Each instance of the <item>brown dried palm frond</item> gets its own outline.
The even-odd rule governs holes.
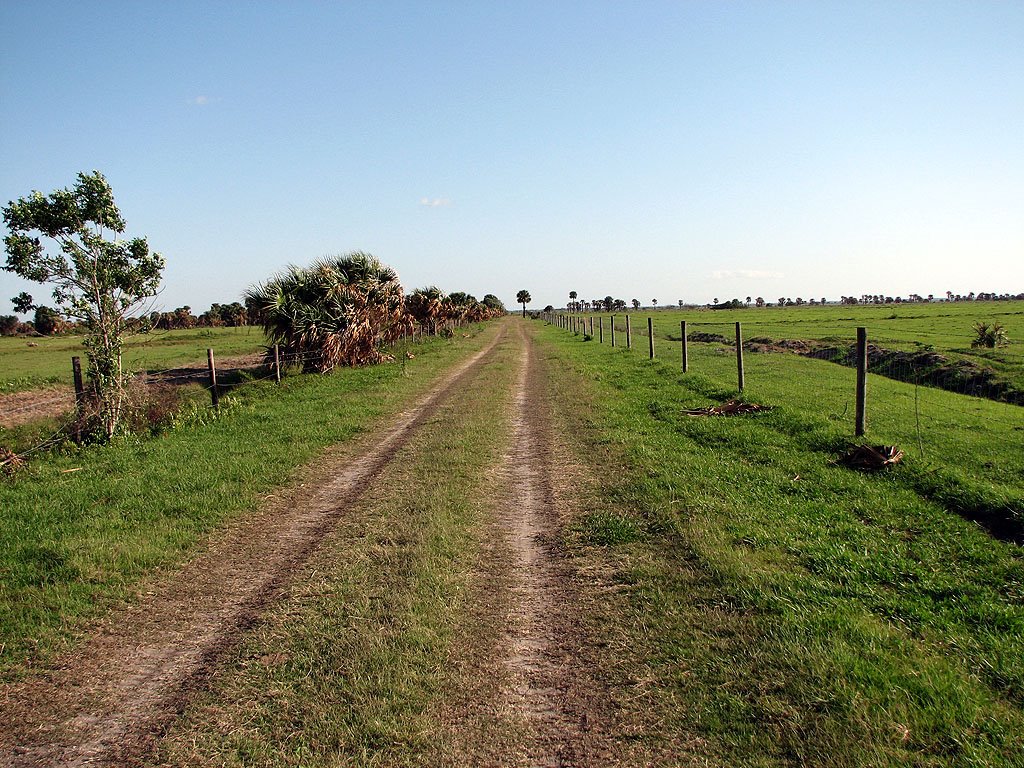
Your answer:
[[[850,449],[838,460],[843,464],[851,468],[866,470],[875,470],[896,464],[904,457],[904,452],[896,446],[878,446],[860,445]]]
[[[747,403],[736,400],[730,400],[725,403],[715,406],[709,406],[704,408],[685,410],[684,414],[693,416],[726,416],[765,412],[772,410],[772,407],[753,403]]]

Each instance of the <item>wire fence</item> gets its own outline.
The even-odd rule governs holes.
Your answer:
[[[259,363],[247,365],[230,365],[218,368],[213,348],[208,349],[208,363],[180,364],[157,370],[143,370],[131,377],[129,385],[151,392],[154,387],[198,383],[210,393],[211,407],[217,408],[220,396],[240,386],[270,381],[282,382],[290,370],[303,369],[306,363],[319,361],[320,353],[285,354],[269,346]],[[52,433],[15,452],[0,447],[0,469],[57,446],[80,439],[80,417],[84,393],[76,383],[75,388],[68,387],[64,394],[57,394],[19,406],[5,407],[0,415],[0,424],[11,422],[13,417],[34,412],[45,416],[60,416],[63,423]],[[423,342],[424,336],[454,333],[463,323],[441,326],[426,334],[420,329],[407,334],[385,346],[393,359],[412,357],[411,350]],[[68,364],[73,368],[77,366],[77,357],[71,357]]]
[[[1010,349],[963,351],[944,350],[940,344],[949,337],[938,335],[898,349],[873,341],[868,327],[863,442],[894,444],[921,457],[967,466],[982,480],[1005,481],[1007,477],[1024,478],[1024,393],[1017,383],[1024,379],[1024,355]],[[726,399],[742,394],[743,400],[787,407],[826,418],[852,437],[856,436],[858,395],[856,357],[857,326],[833,324],[827,329],[816,328],[811,339],[774,340],[754,322],[739,326],[740,346],[737,350],[737,323],[654,318],[643,315],[572,315],[552,313],[543,319],[585,339],[626,350],[642,359],[653,357],[684,377],[702,377],[706,390]]]

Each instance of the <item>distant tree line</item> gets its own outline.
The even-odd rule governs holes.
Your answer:
[[[971,292],[967,294],[956,294],[947,290],[944,298],[929,294],[925,296],[913,292],[907,297],[878,294],[863,294],[859,296],[842,296],[837,303],[845,305],[873,305],[912,303],[982,301],[1001,301],[1024,300],[1024,293]],[[780,297],[774,302],[759,296],[755,298],[748,296],[743,300],[736,298],[720,302],[716,296],[711,303],[704,305],[689,305],[683,299],[678,300],[678,307],[703,306],[714,310],[743,308],[753,306],[760,308],[776,305],[781,307],[804,306],[821,306],[830,303],[826,297],[802,298]],[[607,312],[624,311],[630,303],[635,312],[643,306],[639,299],[633,298],[630,302],[610,296],[590,300],[579,299],[577,291],[570,291],[566,309],[571,312],[603,311]],[[660,302],[656,299],[650,299],[649,309],[657,310]],[[548,305],[545,311],[554,311],[553,305]]]

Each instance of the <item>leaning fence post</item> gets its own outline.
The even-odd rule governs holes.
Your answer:
[[[213,349],[208,347],[208,362],[212,403],[213,407],[217,408],[219,405],[219,396],[217,384],[215,363]]]
[[[274,365],[276,382],[279,386],[281,383],[281,370],[279,348],[279,344],[274,344]]]
[[[76,443],[81,443],[81,434],[82,422],[84,415],[84,387],[82,374],[80,357],[73,355],[72,362],[76,409],[76,420],[74,426],[74,439]]]
[[[741,393],[744,388],[744,371],[742,347],[742,343],[741,322],[735,322],[735,335],[737,362],[738,378],[738,388]]]
[[[647,320],[649,340],[649,359],[653,360],[655,357],[654,345],[653,322],[652,318],[648,316]]]
[[[627,349],[631,349],[631,333],[630,316],[626,313],[625,318],[626,341]]]
[[[857,340],[856,357],[857,361],[856,400],[856,416],[855,435],[859,437],[865,435],[866,423],[866,378],[868,361],[867,350],[867,338],[866,327],[857,327]]]
[[[681,344],[682,366],[682,372],[685,373],[688,371],[688,351],[686,321],[682,320],[680,323],[681,331]]]

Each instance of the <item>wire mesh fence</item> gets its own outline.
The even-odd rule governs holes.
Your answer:
[[[273,353],[273,347],[268,347],[265,352],[232,358],[228,365],[218,366],[212,349],[208,350],[209,360],[157,369],[146,368],[144,359],[136,362],[137,373],[130,377],[128,385],[144,392],[150,392],[162,387],[176,387],[192,383],[197,384],[209,392],[212,406],[216,407],[221,396],[238,386],[273,381],[280,383],[285,372],[303,368],[304,363],[318,359],[318,352],[285,355]],[[71,385],[47,387],[45,397],[30,397],[23,393],[4,394],[0,413],[0,428],[18,426],[28,419],[56,418],[61,423],[54,431],[13,452],[5,447],[0,448],[0,468],[79,438],[78,410],[81,396]],[[417,328],[386,345],[385,360],[404,360],[415,356],[412,351],[421,344],[427,336],[453,335],[463,323],[453,323],[427,331]],[[69,369],[73,368],[76,357],[70,357]],[[19,398],[31,400],[18,405]],[[146,399],[144,395],[137,395],[136,399]]]
[[[875,339],[867,328],[865,434],[858,441],[899,445],[919,457],[950,462],[969,469],[979,481],[1003,482],[1009,477],[1024,478],[1024,386],[1024,353],[1012,348],[949,348],[949,332],[940,330],[909,340],[889,330]],[[594,340],[633,352],[640,360],[650,356],[673,365],[673,369],[717,383],[723,398],[742,394],[745,400],[787,407],[824,417],[853,438],[856,424],[857,402],[856,325],[789,323],[793,333],[780,334],[780,322],[764,327],[755,322],[741,324],[741,346],[736,349],[737,323],[711,320],[680,320],[677,313],[661,317],[621,313],[595,316],[595,325],[605,333],[591,334]],[[578,326],[554,314],[547,319],[573,333]],[[589,316],[584,316],[584,327],[589,328]]]

